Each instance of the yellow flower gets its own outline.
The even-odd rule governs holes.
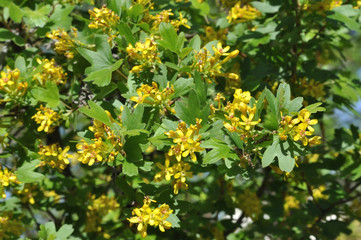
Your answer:
[[[240,209],[244,212],[245,216],[252,218],[252,220],[257,220],[260,215],[261,215],[262,211],[262,205],[260,199],[258,198],[256,193],[251,191],[247,188],[243,193],[239,195],[236,201]]]
[[[130,58],[135,61],[141,65],[137,65],[132,68],[131,72],[139,73],[139,72],[143,71],[144,68],[149,68],[153,66],[157,62],[161,62],[159,57],[158,56],[159,54],[157,50],[157,45],[153,39],[152,37],[150,38],[146,38],[145,43],[139,42],[137,42],[134,47],[131,43],[126,49],[126,50]]]
[[[193,153],[198,152],[202,152],[204,149],[200,147],[200,140],[202,136],[198,135],[201,120],[196,119],[197,125],[191,124],[187,129],[185,122],[180,122],[176,131],[171,130],[165,133],[169,138],[173,138],[173,142],[176,143],[176,146],[172,146],[168,153],[171,156],[175,155],[180,162],[181,157],[186,157],[190,155],[193,162],[197,161],[196,155]]]
[[[113,11],[109,9],[105,6],[104,5],[101,9],[95,8],[93,10],[89,10],[90,18],[91,22],[89,24],[89,28],[98,29],[103,29],[103,31],[110,29],[116,25],[120,20],[120,17],[116,15]]]
[[[25,94],[28,87],[28,86],[27,82],[23,82],[19,81],[20,73],[21,72],[17,69],[12,70],[8,67],[6,67],[6,72],[4,71],[1,72],[0,85],[0,92],[4,92],[6,94],[5,95],[4,99],[0,99],[0,102],[15,101],[19,101]]]
[[[129,100],[136,102],[135,108],[140,104],[144,103],[152,105],[153,107],[157,107],[160,108],[160,112],[164,112],[165,110],[169,110],[170,112],[174,114],[175,110],[169,106],[173,104],[172,97],[173,93],[174,95],[174,89],[173,85],[169,86],[169,82],[167,82],[167,87],[160,91],[156,82],[152,82],[152,86],[142,84],[141,87],[136,90],[138,96],[132,96]]]
[[[6,198],[6,194],[5,193],[4,188],[9,186],[11,183],[18,184],[20,183],[17,179],[16,175],[12,172],[10,171],[5,167],[2,169],[0,169],[0,190],[1,198]]]
[[[177,181],[176,179],[173,183],[174,194],[178,194],[179,193],[179,189],[183,189],[186,190],[188,189],[188,184],[184,182],[182,182],[179,178]]]
[[[138,224],[137,229],[141,234],[144,239],[147,235],[147,231],[148,225],[159,228],[163,233],[166,229],[170,229],[172,225],[169,221],[165,221],[173,211],[169,207],[167,204],[163,204],[157,208],[154,209],[150,208],[150,204],[155,201],[150,199],[146,197],[142,207],[133,209],[132,213],[133,217],[126,219],[132,224]]]
[[[0,214],[0,239],[13,239],[14,237],[13,235],[17,236],[15,237],[20,237],[23,233],[25,229],[24,230],[23,224],[18,216],[16,217],[13,216],[13,212],[9,211],[2,211]]]
[[[93,143],[89,144],[83,140],[81,140],[81,143],[76,144],[77,151],[79,155],[78,160],[84,164],[89,164],[87,165],[92,166],[94,163],[106,161],[108,160],[103,157],[104,153],[107,148],[101,138],[97,138]]]
[[[58,113],[49,108],[41,106],[35,110],[39,111],[33,116],[32,115],[32,119],[35,119],[36,123],[41,125],[36,130],[40,132],[43,131],[47,133],[50,133],[54,131],[56,127],[60,125],[61,117]]]
[[[253,20],[261,16],[261,13],[256,9],[249,5],[247,5],[241,6],[241,3],[239,2],[237,3],[236,3],[234,7],[232,7],[226,19],[227,19],[229,23],[241,22],[245,22]]]
[[[101,232],[102,230],[101,226],[100,226],[103,222],[103,217],[109,213],[118,209],[119,209],[120,205],[115,198],[116,197],[109,197],[105,195],[101,195],[100,197],[96,198],[96,196],[92,194],[90,201],[90,202],[87,208],[86,215],[87,216],[85,226],[85,232]]]
[[[67,73],[64,73],[64,72],[61,66],[55,66],[55,61],[54,59],[48,60],[49,59],[42,60],[38,58],[37,61],[39,65],[43,64],[42,69],[41,67],[41,72],[36,74],[33,76],[33,80],[37,81],[37,83],[41,86],[45,86],[47,81],[50,81],[56,83],[57,85],[64,84],[66,83]]]
[[[285,197],[284,208],[285,213],[288,215],[290,213],[290,209],[292,208],[295,209],[299,209],[300,207],[300,203],[298,199],[293,196],[289,195]]]
[[[205,28],[204,26],[205,35],[201,35],[201,38],[203,42],[210,42],[216,40],[220,41],[221,43],[225,43],[225,42],[227,38],[228,29],[222,29],[216,30],[211,26],[206,26]]]
[[[54,50],[58,53],[60,54],[64,54],[67,58],[71,59],[74,58],[74,55],[78,46],[85,45],[80,42],[80,41],[76,40],[77,36],[77,29],[73,27],[69,35],[64,29],[60,29],[54,30],[50,33],[47,33],[46,36],[51,39],[55,40],[55,46]]]
[[[40,144],[38,153],[40,156],[41,161],[40,166],[45,166],[47,165],[51,167],[51,168],[55,168],[61,171],[65,169],[68,164],[70,163],[68,159],[73,158],[73,155],[66,153],[69,151],[70,147],[68,146],[63,149],[61,148],[59,144],[53,144],[46,146],[41,145]]]
[[[14,194],[18,195],[22,202],[25,203],[35,204],[35,200],[34,198],[37,194],[38,196],[38,190],[37,185],[33,184],[27,184],[29,183],[25,184],[23,189],[22,190],[18,190],[14,191]]]

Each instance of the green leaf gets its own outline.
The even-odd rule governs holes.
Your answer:
[[[138,168],[134,163],[130,162],[129,162],[125,159],[123,164],[122,167],[122,171],[125,175],[130,176],[134,176],[138,175],[139,171],[138,173]]]
[[[322,112],[326,111],[326,109],[322,107],[318,107],[323,104],[320,102],[316,103],[310,105],[304,108],[307,109],[311,114],[314,113],[318,112]]]
[[[85,71],[88,75],[92,72],[111,67],[113,64],[113,60],[111,50],[109,44],[107,40],[107,36],[103,35],[102,35],[95,37],[95,43],[97,51],[92,51],[88,49],[82,48],[77,48],[77,50],[92,66],[87,68]]]
[[[360,25],[356,20],[351,18],[344,15],[339,12],[333,12],[335,13],[326,17],[330,19],[336,20],[343,24],[347,27],[352,30],[359,31],[361,26]]]
[[[208,3],[207,2],[203,2],[201,3],[197,0],[192,0],[192,4],[196,9],[200,10],[201,15],[206,16],[208,15],[210,11],[210,7]]]
[[[91,72],[83,81],[89,82],[90,81],[94,81],[92,82],[100,87],[103,87],[109,85],[111,81],[112,77],[112,72],[118,69],[123,62],[123,59],[119,60],[117,62],[110,66],[97,71]]]
[[[19,181],[23,183],[28,183],[39,182],[45,178],[45,177],[43,174],[35,172],[34,171],[38,166],[40,164],[40,160],[33,160],[30,162],[24,162],[23,164],[15,173]]]
[[[177,53],[177,47],[178,37],[177,33],[175,29],[170,23],[166,23],[162,22],[159,27],[159,31],[162,39],[158,41],[158,44],[165,48]]]
[[[111,127],[112,125],[112,124],[109,117],[102,107],[101,107],[94,102],[92,101],[88,101],[88,104],[90,108],[84,107],[80,108],[79,111],[86,115],[88,115],[87,116],[102,122],[103,123]]]
[[[278,103],[278,109],[282,112],[284,112],[288,110],[286,109],[290,101],[291,96],[291,92],[290,87],[289,85],[285,83],[281,83],[278,88],[277,90],[277,94],[276,98]]]
[[[33,87],[32,91],[31,89],[31,95],[32,93],[33,97],[39,101],[46,102],[49,108],[55,108],[59,103],[59,92],[58,88],[56,84],[52,82],[47,82],[46,84],[46,88],[37,87]]]
[[[177,98],[183,96],[191,90],[191,85],[192,87],[194,83],[193,78],[178,78],[173,85],[175,93],[173,94],[172,98]]]
[[[197,71],[195,71],[194,76],[195,85],[195,89],[200,106],[206,104],[207,100],[207,90],[206,86],[205,81],[203,81],[199,72]]]
[[[16,23],[20,23],[24,14],[23,8],[22,10],[18,5],[13,2],[11,2],[8,6],[9,10],[9,14],[12,20]]]
[[[221,159],[228,158],[237,159],[238,157],[236,153],[234,153],[232,149],[222,141],[218,139],[212,138],[210,139],[205,141],[201,143],[201,147],[206,148],[212,148],[212,150],[206,153],[203,159],[203,164],[211,164],[215,163]]]
[[[200,39],[199,35],[195,35],[189,42],[189,47],[193,48],[194,50],[198,52],[200,50],[201,44],[201,39]]]
[[[278,104],[276,99],[270,90],[266,89],[265,90],[266,98],[268,103],[267,114],[264,121],[264,126],[266,129],[273,130],[278,130],[279,114]]]
[[[70,15],[73,10],[76,7],[73,5],[65,5],[64,9],[60,4],[55,6],[55,9],[53,13],[50,17],[51,22],[55,23],[54,24],[53,28],[62,28],[66,30],[69,30],[71,26],[72,22],[72,18]]]
[[[275,13],[279,11],[280,6],[273,6],[266,2],[252,1],[251,4],[254,7],[258,10],[263,13]]]
[[[24,8],[24,20],[27,25],[31,27],[39,27],[41,28],[45,26],[45,25],[48,21],[48,16],[50,13],[52,9],[50,5],[45,5],[39,8],[38,9],[39,5],[37,5],[35,10],[32,10],[29,8],[28,7]]]
[[[284,141],[280,141],[278,137],[279,136],[274,136],[272,145],[268,147],[263,155],[262,162],[262,167],[266,167],[273,162],[276,157],[277,157],[279,165],[279,168],[283,171],[287,172],[291,172],[293,170],[295,163],[295,159],[293,159],[297,156],[300,156],[305,154],[305,149],[299,144],[291,140]]]
[[[25,44],[25,42],[23,38],[13,33],[7,29],[3,28],[0,28],[0,42],[3,41],[11,40],[12,41],[17,45],[20,46],[24,46]]]
[[[117,27],[118,27],[119,34],[124,37],[127,41],[129,43],[135,46],[136,42],[136,39],[135,39],[133,34],[130,28],[127,23],[121,22],[120,22]]]
[[[276,138],[276,140],[274,140],[272,145],[267,148],[263,155],[262,162],[262,167],[264,168],[271,164],[274,160],[277,154],[277,145],[279,145],[279,138]]]
[[[142,123],[142,119],[144,111],[144,107],[143,105],[139,105],[133,110],[135,111],[131,114],[130,110],[128,107],[124,107],[122,114],[122,119],[123,127],[124,125],[129,132],[129,130],[138,129],[142,129],[146,126],[144,125],[146,124]]]
[[[40,230],[38,234],[39,235],[39,239],[44,240],[61,240],[74,239],[78,239],[76,238],[68,238],[70,237],[74,230],[72,226],[68,224],[63,225],[58,231],[57,233],[55,225],[53,222],[48,222],[45,224],[40,225]]]
[[[61,227],[58,231],[57,234],[57,239],[61,240],[65,239],[64,240],[71,236],[71,234],[72,234],[74,230],[72,226],[73,225],[66,224],[62,226]]]
[[[172,228],[179,228],[180,226],[179,224],[180,220],[176,215],[172,213],[173,214],[170,214],[168,218],[165,220],[171,223],[172,224]]]
[[[15,68],[19,69],[19,70],[21,74],[22,75],[24,76],[26,72],[27,68],[26,67],[26,62],[24,58],[25,57],[19,56],[18,56],[15,61]]]

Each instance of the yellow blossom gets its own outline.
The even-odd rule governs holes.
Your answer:
[[[8,67],[6,67],[6,71],[1,71],[0,86],[0,93],[2,92],[5,94],[4,99],[0,99],[0,102],[15,101],[19,101],[25,94],[28,87],[28,86],[27,82],[23,82],[19,81],[20,73],[21,72],[17,69],[12,70]]]
[[[100,197],[96,198],[96,196],[92,194],[90,201],[90,202],[87,208],[86,215],[87,216],[85,226],[85,232],[101,232],[102,230],[101,225],[103,221],[103,217],[109,213],[110,212],[115,211],[119,209],[120,205],[115,198],[116,197],[109,197],[105,195],[101,195]]]
[[[59,144],[53,144],[46,146],[41,145],[40,144],[38,153],[40,156],[41,161],[40,166],[50,166],[51,168],[55,168],[61,171],[64,170],[69,163],[69,159],[74,157],[72,155],[67,153],[69,151],[70,147],[68,146],[63,149],[61,148]]]
[[[242,5],[240,4],[242,3],[238,2],[231,9],[227,17],[228,22],[230,23],[241,22],[245,22],[253,20],[261,16],[261,13],[256,9],[249,5],[240,6]]]
[[[216,40],[220,41],[221,43],[225,43],[225,42],[227,38],[228,29],[222,29],[216,30],[211,26],[205,26],[204,29],[205,35],[201,35],[201,38],[203,42],[210,42]]]
[[[58,85],[67,83],[66,82],[67,77],[67,73],[64,73],[63,68],[60,66],[55,66],[55,61],[54,59],[48,60],[49,59],[42,60],[38,58],[37,61],[40,65],[43,64],[41,68],[41,72],[36,74],[33,76],[33,80],[37,81],[37,83],[41,86],[45,86],[48,81],[56,83]]]
[[[292,208],[295,209],[299,209],[300,207],[300,201],[296,198],[293,196],[289,195],[285,197],[284,208],[285,213],[288,215],[290,213],[290,209]]]
[[[152,105],[153,107],[157,107],[160,108],[160,111],[168,110],[172,113],[174,114],[175,110],[169,106],[173,104],[172,97],[173,93],[174,95],[174,88],[172,84],[171,87],[168,81],[167,83],[167,87],[160,91],[156,82],[152,82],[152,86],[142,84],[141,87],[136,90],[138,97],[134,96],[129,99],[137,103],[134,107],[135,108],[140,104],[144,103]]]
[[[192,161],[196,162],[197,160],[195,152],[202,152],[204,149],[200,147],[200,140],[202,136],[198,135],[201,120],[196,119],[197,125],[191,124],[187,129],[185,122],[180,122],[176,131],[171,130],[165,133],[169,138],[173,138],[173,141],[176,145],[176,147],[171,148],[168,153],[171,156],[176,155],[178,161],[180,161],[181,157],[186,157],[190,154]],[[174,152],[175,149],[178,152]]]
[[[342,4],[342,0],[324,0],[320,1],[315,1],[309,2],[308,0],[304,6],[304,9],[306,9],[312,12],[315,12],[321,15],[324,15],[326,11],[329,11],[336,7],[341,6]]]
[[[104,153],[107,148],[101,138],[96,138],[94,142],[90,144],[81,139],[81,143],[76,144],[77,151],[79,155],[78,160],[84,164],[89,164],[87,165],[92,166],[94,163],[106,161],[108,160],[104,157]]]
[[[172,225],[169,221],[166,221],[169,216],[173,211],[169,207],[166,203],[154,209],[150,207],[151,202],[157,202],[153,200],[149,200],[149,198],[145,198],[144,202],[142,207],[133,209],[132,213],[133,217],[126,219],[132,224],[138,224],[137,229],[141,234],[144,239],[147,235],[147,230],[148,226],[158,227],[160,231],[164,232],[166,229],[170,229]]]
[[[17,179],[16,175],[12,172],[10,171],[5,167],[1,168],[3,169],[0,168],[0,190],[1,198],[6,198],[6,194],[5,193],[4,188],[9,186],[11,183],[18,184],[20,183]]]
[[[157,45],[153,39],[154,38],[146,38],[145,43],[139,42],[137,42],[134,47],[131,43],[126,49],[126,50],[130,58],[135,61],[141,65],[137,65],[132,68],[131,72],[138,73],[144,69],[145,68],[149,68],[153,66],[155,62],[161,62],[159,57],[158,56],[159,54],[157,50]]]
[[[235,50],[227,54],[229,46],[223,47],[220,41],[216,46],[212,46],[214,52],[214,56],[205,48],[201,49],[199,52],[195,52],[193,63],[190,67],[201,73],[207,80],[207,81],[211,83],[213,78],[218,76],[227,78],[229,77],[238,79],[239,77],[237,74],[233,73],[232,74],[228,73],[224,73],[222,70],[222,65],[238,55],[240,51]],[[221,56],[225,56],[225,58],[221,59]]]
[[[80,42],[80,41],[76,40],[77,36],[77,29],[73,27],[69,35],[64,29],[60,29],[54,30],[50,33],[47,33],[46,36],[51,39],[55,40],[55,46],[54,50],[58,53],[60,54],[64,54],[67,58],[71,59],[74,58],[74,55],[78,46],[85,45]]]
[[[21,221],[20,220],[19,216],[14,216],[13,212],[9,211],[2,211],[0,214],[0,239],[14,239],[14,235],[19,238],[23,234],[24,230],[25,230]]]
[[[257,220],[260,215],[262,212],[262,206],[261,202],[256,193],[251,191],[247,188],[243,193],[239,195],[236,201],[240,209],[244,212],[245,216],[251,217],[253,221],[254,220]]]
[[[323,99],[326,94],[325,90],[324,89],[324,84],[322,83],[318,83],[313,79],[312,78],[309,82],[305,77],[299,80],[299,86],[302,91],[302,95],[306,96],[310,96],[316,99]]]
[[[29,183],[25,184],[23,189],[22,190],[18,190],[14,191],[14,195],[15,193],[20,198],[23,203],[29,203],[33,205],[34,203],[35,205],[35,201],[34,197],[39,194],[37,193],[39,192],[37,186],[38,185],[32,184],[27,184]]]
[[[41,106],[35,110],[39,111],[33,116],[32,115],[32,119],[35,119],[36,123],[41,125],[36,130],[40,132],[43,131],[47,133],[50,133],[54,131],[56,127],[60,125],[61,117],[58,113],[49,108]]]

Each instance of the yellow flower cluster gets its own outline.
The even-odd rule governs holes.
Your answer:
[[[245,5],[241,6],[242,4],[239,2],[238,1],[231,9],[226,19],[227,19],[229,23],[232,23],[245,22],[253,20],[261,16],[261,12],[249,5]]]
[[[150,208],[150,204],[157,201],[152,200],[147,197],[144,200],[143,206],[141,208],[137,208],[133,209],[132,213],[133,217],[126,219],[132,224],[138,224],[137,229],[141,234],[144,239],[147,235],[147,229],[148,225],[155,227],[158,227],[160,231],[165,232],[165,229],[170,229],[172,225],[169,221],[165,221],[173,211],[169,207],[166,203],[154,209]]]
[[[201,127],[201,121],[203,120],[196,118],[196,125],[191,124],[188,129],[185,122],[180,122],[176,131],[171,130],[165,133],[169,138],[173,138],[173,142],[177,145],[172,145],[168,152],[168,156],[176,156],[177,161],[181,162],[182,157],[184,158],[190,155],[192,161],[195,162],[197,161],[197,156],[196,158],[195,152],[201,152],[205,150],[200,145],[201,135],[199,135],[199,131]]]
[[[78,46],[83,45],[80,41],[76,40],[77,36],[77,29],[73,27],[69,35],[64,29],[58,29],[46,34],[47,37],[56,41],[54,50],[59,54],[63,54],[69,59],[75,58],[74,57],[74,53],[77,51],[75,50]]]
[[[0,102],[15,100],[19,100],[25,94],[28,87],[28,86],[27,82],[23,82],[19,81],[20,73],[21,72],[17,69],[12,70],[8,67],[6,67],[6,72],[4,71],[1,72],[0,85],[0,92],[4,92],[6,94],[5,95],[4,99],[0,99]]]
[[[183,161],[176,161],[175,163],[167,153],[165,155],[165,162],[164,167],[161,163],[156,163],[156,165],[161,171],[157,173],[154,177],[154,182],[159,182],[165,179],[169,182],[173,176],[174,180],[172,181],[172,185],[174,190],[174,194],[178,194],[180,188],[181,189],[187,190],[188,188],[188,184],[186,183],[186,179],[192,177],[192,172],[189,172],[190,168],[189,164]],[[172,166],[170,166],[170,165],[172,161]]]
[[[32,115],[32,119],[35,119],[36,123],[41,125],[36,130],[40,132],[43,131],[47,133],[50,133],[54,131],[56,127],[60,125],[61,117],[58,113],[49,108],[41,106],[35,110],[39,111],[33,116]]]
[[[166,110],[170,111],[171,113],[175,114],[175,110],[169,106],[173,104],[172,97],[173,93],[174,95],[174,89],[173,85],[169,86],[169,82],[167,83],[167,87],[160,91],[156,82],[152,82],[152,86],[142,84],[141,87],[136,90],[138,97],[134,96],[129,99],[137,103],[134,107],[135,109],[138,105],[139,104],[143,104],[143,103],[152,105],[154,107],[159,107],[160,111],[164,112]]]
[[[93,10],[89,10],[90,18],[91,22],[89,23],[88,27],[92,29],[100,29],[109,36],[109,41],[110,41],[119,33],[116,31],[114,31],[115,27],[120,21],[120,17],[113,12],[113,11],[109,9],[105,6],[104,5],[101,9],[95,8]]]
[[[288,136],[292,136],[293,140],[296,141],[301,140],[304,146],[311,146],[321,144],[321,136],[314,136],[310,138],[306,136],[312,136],[314,132],[314,128],[310,125],[314,125],[318,123],[317,119],[311,119],[309,118],[311,114],[307,109],[302,109],[298,114],[298,116],[294,119],[290,116],[283,116],[280,122],[281,126],[278,131],[280,139],[284,141],[287,140]]]
[[[16,175],[12,172],[10,171],[5,167],[2,169],[0,169],[0,190],[1,198],[6,198],[6,194],[5,193],[4,188],[9,186],[11,183],[18,184],[20,183],[17,179]]]
[[[302,95],[306,96],[310,96],[316,99],[323,99],[326,94],[326,93],[324,90],[324,84],[322,83],[318,83],[313,79],[312,78],[309,82],[305,76],[304,78],[300,79],[299,80],[299,86],[302,90]]]
[[[21,222],[19,218],[20,217],[14,218],[13,213],[14,212],[8,211],[2,211],[1,215],[0,216],[0,238],[1,240],[10,239],[15,239],[14,236],[19,237],[21,236],[24,230],[23,224]]]
[[[227,121],[224,122],[224,126],[227,130],[231,132],[235,132],[239,133],[242,140],[246,142],[248,138],[252,136],[251,132],[258,123],[260,123],[261,119],[254,119],[256,111],[257,111],[256,106],[251,107],[249,104],[251,99],[250,91],[242,91],[242,89],[236,89],[234,95],[233,102],[228,102],[224,109],[223,109],[227,114],[224,115]],[[217,110],[221,110],[222,106],[222,102],[224,98],[221,94],[217,94],[215,99],[218,103],[218,109],[211,105],[213,112]]]
[[[227,62],[231,59],[236,57],[239,53],[239,51],[235,50],[227,54],[230,48],[229,46],[223,48],[221,42],[219,42],[216,47],[212,46],[214,52],[214,56],[205,48],[201,49],[200,51],[195,53],[195,56],[191,67],[206,76],[207,81],[211,83],[213,78],[219,76],[238,80],[239,76],[234,73],[222,73],[222,65]],[[225,58],[221,60],[221,56],[225,56]]]
[[[322,193],[326,190],[326,187],[323,185],[322,185],[317,188],[312,189],[313,195],[313,196],[316,200],[323,199],[328,199],[329,196]]]
[[[67,77],[67,73],[64,73],[63,69],[61,66],[57,66],[55,65],[55,61],[54,59],[48,60],[49,59],[42,60],[38,58],[37,61],[40,65],[43,64],[42,69],[41,67],[41,72],[36,74],[33,76],[33,80],[37,81],[37,83],[41,86],[45,86],[47,81],[50,81],[55,83],[58,85],[67,83],[66,82]]]
[[[152,30],[157,31],[159,27],[159,26],[162,22],[165,23],[171,23],[171,24],[178,32],[179,27],[182,26],[186,27],[186,28],[190,29],[190,27],[191,26],[187,25],[188,20],[187,19],[183,17],[182,13],[179,13],[179,19],[173,20],[170,19],[171,16],[174,16],[171,9],[167,10],[164,10],[158,14],[153,16],[154,15],[149,15],[149,21],[152,21]]]
[[[122,146],[123,146],[122,139],[115,134],[108,126],[97,120],[93,120],[93,125],[88,129],[94,133],[94,137],[90,143],[82,139],[81,142],[76,145],[77,151],[79,155],[78,160],[84,164],[88,164],[90,166],[97,162],[101,162],[114,161],[117,155],[123,153]],[[107,113],[113,123],[115,123],[119,126],[121,126],[121,123],[114,120],[111,116],[109,112]],[[121,116],[119,115],[118,119],[120,120]]]
[[[154,65],[155,61],[156,62],[162,63],[159,57],[158,56],[159,54],[157,50],[157,46],[153,38],[146,38],[145,43],[139,42],[137,42],[134,48],[131,43],[126,49],[127,52],[132,60],[136,60],[139,65],[134,66],[131,70],[130,72],[140,74],[138,73],[144,70],[144,68],[148,68]]]
[[[63,149],[61,148],[59,144],[55,143],[57,144],[47,145],[41,145],[40,144],[38,153],[40,156],[41,161],[40,166],[50,166],[51,168],[55,168],[61,171],[64,170],[69,163],[69,159],[74,157],[72,155],[67,153],[69,151],[70,147],[68,146]]]
[[[35,200],[34,198],[37,194],[38,196],[38,190],[37,185],[33,184],[32,184],[26,183],[28,184],[25,184],[23,189],[21,190],[17,190],[13,193],[18,196],[23,203],[29,203],[33,205],[34,203],[35,205]]]
[[[237,206],[242,210],[245,215],[253,219],[255,222],[262,213],[262,205],[260,199],[258,198],[256,193],[251,191],[247,188],[243,193],[239,195],[236,201],[237,201]]]
[[[120,206],[115,197],[109,197],[105,195],[101,195],[100,197],[96,198],[96,196],[92,194],[91,199],[91,203],[88,205],[86,213],[87,218],[86,216],[85,232],[101,232],[102,230],[101,224],[104,216],[113,211],[116,211]]]
[[[311,4],[308,0],[304,6],[304,9],[306,9],[312,12],[315,12],[319,14],[324,15],[326,11],[329,11],[336,7],[341,6],[342,4],[342,0],[324,0],[320,1],[312,1]]]
[[[226,41],[227,37],[228,29],[222,29],[216,30],[211,26],[205,26],[204,29],[204,35],[201,35],[201,38],[203,42],[210,42],[216,40],[221,41],[219,42],[223,43]]]
[[[289,215],[290,214],[290,210],[291,208],[295,209],[299,209],[300,207],[300,201],[296,198],[293,196],[289,195],[285,197],[284,208],[284,213],[285,211],[286,215]]]

